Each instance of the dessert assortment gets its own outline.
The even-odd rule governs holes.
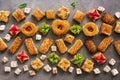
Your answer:
[[[31,76],[35,76],[38,71],[43,68],[46,72],[50,72],[50,71],[54,74],[58,74],[58,68],[65,72],[73,73],[71,72],[75,71],[77,75],[79,75],[83,73],[82,71],[89,73],[93,71],[97,75],[101,73],[100,69],[95,67],[96,64],[100,64],[99,65],[103,64],[108,60],[104,53],[107,49],[112,43],[114,41],[114,46],[116,51],[120,56],[120,40],[115,41],[113,39],[111,36],[113,28],[112,24],[116,23],[114,31],[117,33],[120,33],[120,21],[116,21],[117,17],[119,20],[120,16],[120,12],[116,12],[115,14],[116,18],[110,14],[111,13],[103,13],[105,12],[105,8],[101,6],[100,6],[96,9],[91,10],[86,13],[83,12],[77,9],[72,18],[78,23],[71,26],[69,22],[67,19],[69,16],[71,12],[67,7],[63,6],[57,10],[57,14],[55,11],[51,9],[44,12],[39,8],[37,8],[33,11],[31,15],[35,18],[35,20],[39,21],[45,17],[49,20],[49,19],[53,20],[51,24],[52,25],[50,25],[45,22],[41,23],[40,27],[39,27],[34,23],[29,21],[25,22],[19,27],[15,24],[13,24],[9,27],[8,32],[2,39],[0,36],[0,52],[4,51],[8,49],[9,53],[13,55],[16,54],[16,59],[17,57],[18,61],[15,60],[10,62],[10,66],[5,66],[4,69],[5,72],[11,72],[11,68],[16,68],[14,72],[17,75],[21,74],[22,70],[22,69],[19,68],[18,62],[19,60],[21,64],[24,63],[30,59],[29,55],[30,53],[30,56],[36,55],[40,53],[41,55],[38,59],[37,57],[29,63],[32,69],[30,70],[28,65],[24,65],[23,67],[23,71],[28,71],[29,75]],[[27,8],[25,4],[21,4],[20,6],[19,4],[19,9],[16,9],[12,14],[12,15],[17,22],[20,22],[24,20],[31,11],[31,8]],[[2,10],[1,12],[0,10],[0,22],[4,22],[6,23],[9,21],[10,11],[6,11]],[[89,52],[90,53],[95,55],[91,56],[92,60],[85,57],[82,54],[78,53],[79,51],[84,45]],[[119,74],[119,72],[116,68],[112,69],[109,65],[106,65],[103,69],[103,71],[107,73],[111,72],[113,76],[115,76]],[[95,42],[91,39],[90,38],[95,36],[101,34],[105,35],[105,37],[97,46]],[[81,40],[83,39],[74,39],[83,31],[84,37],[85,35],[88,39],[84,41]],[[83,21],[86,16],[91,20],[82,26],[78,25]],[[113,58],[109,59],[109,63],[112,67],[113,66],[118,62]],[[98,27],[95,22],[95,21],[99,19],[103,20],[102,21],[100,29]],[[61,57],[58,53],[58,52],[62,55],[68,53],[68,55],[72,56],[71,60],[65,57]],[[1,60],[4,64],[9,62],[9,60],[5,55]],[[56,36],[58,38],[54,40],[53,38],[46,36],[51,30],[52,32],[51,36],[52,35]],[[23,43],[25,43],[26,50],[23,49],[22,51],[18,52],[18,50]],[[42,40],[42,43],[40,43],[39,48],[36,45],[34,40],[33,39],[35,35],[35,40],[38,41]],[[5,39],[8,43],[13,37],[15,37],[15,38],[12,43],[8,46],[4,41]],[[6,26],[4,25],[0,25],[0,31],[4,31]],[[49,61],[51,65],[50,65],[48,64],[43,64],[46,59]],[[18,35],[21,34],[26,37],[23,39]],[[70,4],[74,7],[78,4],[76,3],[75,3]],[[74,64],[78,67],[76,68],[75,68],[70,64]],[[59,19],[55,19],[57,15]],[[50,53],[47,57],[46,53]],[[54,68],[50,66],[54,64]],[[70,47],[66,46],[68,45],[72,45]],[[42,36],[45,36],[43,40]],[[24,8],[24,11],[21,9]],[[64,35],[64,40],[63,38]]]

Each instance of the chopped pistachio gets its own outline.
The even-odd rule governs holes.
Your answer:
[[[39,29],[39,33],[40,32],[44,35],[46,35],[50,30],[50,26],[44,22],[45,23],[42,23]]]
[[[80,66],[84,60],[84,57],[80,54],[76,54],[72,60],[71,61],[75,64],[80,67]]]
[[[54,64],[58,63],[60,59],[58,55],[54,52],[53,52],[48,56],[48,60],[53,64]]]
[[[78,35],[81,31],[82,30],[81,26],[80,26],[76,24],[74,24],[70,29],[70,30],[74,35]]]

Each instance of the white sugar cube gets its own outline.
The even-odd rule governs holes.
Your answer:
[[[11,61],[11,64],[10,64],[12,68],[16,68],[18,65],[17,61]]]
[[[9,67],[5,66],[4,69],[5,72],[11,72],[11,67]]]
[[[2,59],[3,64],[4,63],[7,63],[9,61],[7,57],[4,56]]]
[[[99,6],[98,9],[98,11],[103,12],[105,11],[105,8],[101,6]]]
[[[11,37],[11,35],[10,34],[6,34],[4,37],[5,40],[10,41]]]
[[[99,68],[96,68],[93,70],[95,74],[100,74],[101,72]]]
[[[57,47],[55,46],[51,46],[51,51],[57,51]]]
[[[120,16],[120,12],[116,12],[115,14],[116,18],[118,18],[119,20]]]
[[[117,69],[112,69],[111,72],[113,76],[115,76],[120,73],[118,71]]]
[[[108,72],[112,69],[107,65],[106,65],[103,70],[103,71]]]
[[[112,58],[111,60],[110,58],[109,64],[113,66],[114,65],[116,64],[116,60]]]
[[[0,31],[6,30],[5,29],[6,26],[5,25],[0,25]]]
[[[28,71],[29,70],[28,65],[24,65],[23,68],[24,71]]]
[[[43,62],[45,60],[47,56],[45,55],[41,55],[40,58]]]
[[[40,34],[36,34],[36,40],[41,40],[42,36]]]
[[[54,73],[52,74],[57,74],[57,67],[53,67],[52,72]]]
[[[32,76],[36,75],[35,71],[33,70],[29,70],[29,75]]]
[[[76,68],[76,74],[82,74],[82,70],[80,68]]]
[[[44,70],[47,72],[50,72],[52,69],[48,64],[44,66]]]
[[[31,8],[25,8],[24,11],[26,14],[29,14],[31,10]]]
[[[21,70],[22,69],[18,68],[13,72],[18,75],[21,73]]]
[[[74,67],[71,66],[71,68],[70,66],[68,70],[71,74],[74,70]]]

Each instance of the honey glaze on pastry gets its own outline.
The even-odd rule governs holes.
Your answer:
[[[65,20],[61,20],[57,19],[58,20],[54,20],[52,24],[52,30],[55,35],[60,36],[67,33],[70,27],[70,26],[69,22]]]
[[[83,31],[86,36],[90,36],[91,37],[97,35],[99,31],[97,25],[96,24],[92,22],[90,22],[86,23],[83,27]]]
[[[85,44],[86,48],[90,51],[89,52],[93,53],[97,51],[97,49],[95,43],[94,44],[93,40],[89,40],[91,39],[87,40],[86,39]]]
[[[38,31],[38,27],[33,23],[31,22],[28,22],[24,23],[21,27],[21,32],[26,36],[32,36]]]

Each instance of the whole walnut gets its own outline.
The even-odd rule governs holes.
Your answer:
[[[109,13],[105,13],[102,17],[102,21],[108,24],[112,24],[111,25],[115,22],[115,18],[110,14]]]

